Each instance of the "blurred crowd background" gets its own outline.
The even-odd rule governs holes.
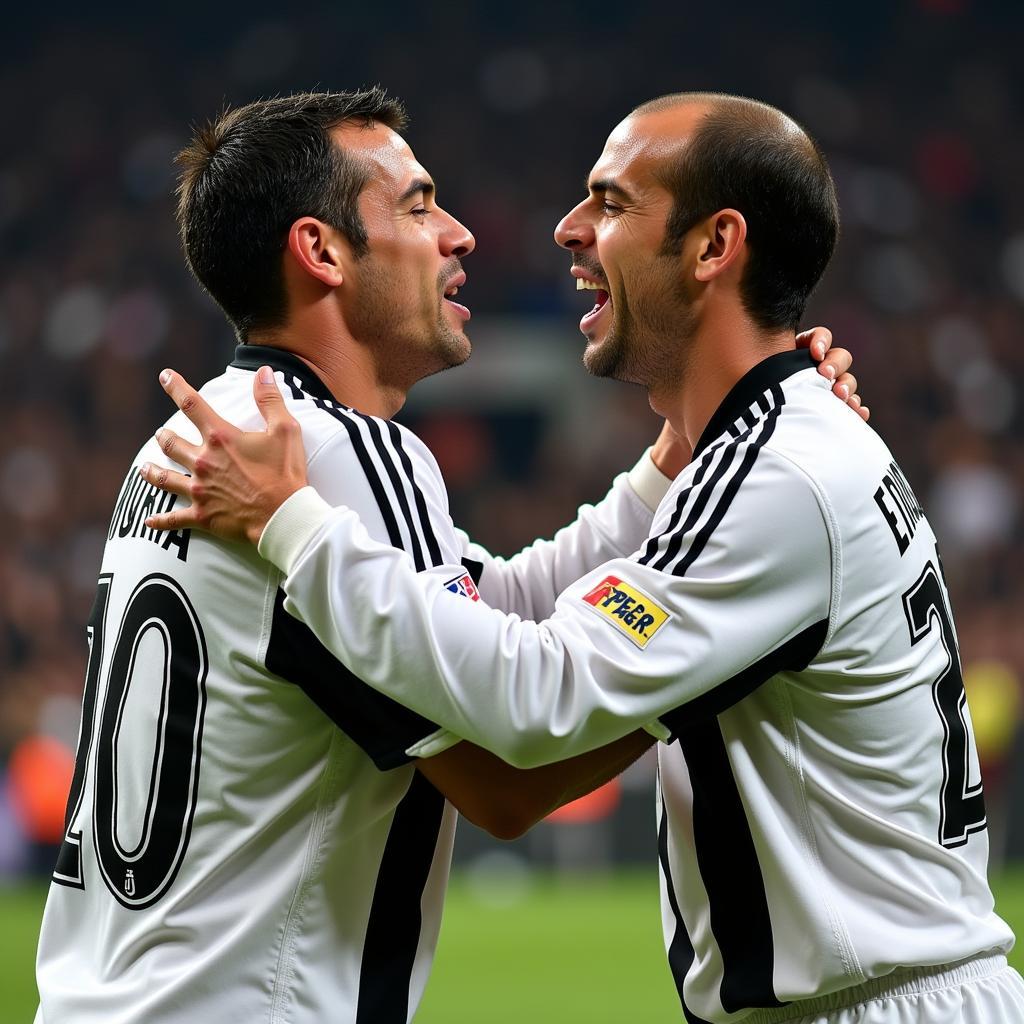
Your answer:
[[[577,294],[550,233],[560,216],[581,198],[583,179],[613,124],[645,98],[686,88],[736,92],[773,102],[800,120],[825,148],[839,186],[844,230],[836,257],[808,311],[804,325],[826,324],[853,353],[863,396],[929,515],[941,542],[993,816],[995,855],[1024,856],[1011,807],[1024,799],[1024,757],[1017,751],[1024,661],[1024,124],[1022,120],[1024,7],[957,0],[897,0],[840,5],[552,4],[417,6],[396,1],[385,9],[336,3],[291,9],[223,4],[165,14],[119,4],[6,11],[0,82],[0,646],[0,876],[50,869],[71,771],[87,645],[85,629],[111,509],[133,455],[170,410],[155,375],[169,364],[197,382],[217,374],[233,355],[233,334],[184,269],[173,219],[174,156],[195,123],[251,98],[311,88],[345,89],[380,81],[410,106],[410,143],[439,184],[439,202],[471,227],[478,241],[460,297],[473,309],[471,363],[422,384],[399,418],[421,433],[447,473],[455,521],[496,552],[509,553],[571,519],[578,504],[601,496],[615,472],[630,465],[659,430],[641,391],[587,378],[577,322],[589,301]],[[640,765],[614,790],[522,847],[534,857],[630,856],[633,800],[644,859],[654,847],[650,765]]]

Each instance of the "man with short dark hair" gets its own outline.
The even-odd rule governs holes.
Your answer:
[[[659,854],[668,959],[687,1021],[831,1024],[983,1024],[1024,1019],[1024,983],[1005,961],[1014,936],[994,910],[986,875],[988,846],[983,795],[943,574],[933,533],[893,455],[861,419],[834,401],[793,336],[806,299],[831,256],[838,228],[834,188],[824,161],[809,138],[785,114],[751,100],[710,94],[679,94],[644,104],[615,128],[589,178],[588,196],[559,223],[555,239],[572,253],[572,273],[598,300],[581,322],[590,370],[646,386],[651,404],[693,448],[693,459],[661,501],[645,544],[585,574],[558,597],[554,613],[537,623],[456,598],[443,584],[451,566],[416,573],[402,554],[369,538],[354,512],[325,503],[305,482],[303,455],[279,433],[290,420],[272,380],[254,385],[269,433],[229,433],[175,373],[160,377],[171,395],[220,447],[186,445],[165,431],[162,449],[194,476],[147,467],[146,478],[190,499],[193,505],[153,517],[162,526],[206,525],[224,536],[251,541],[285,573],[286,607],[363,680],[461,736],[524,768],[580,755],[640,728],[661,740]]]

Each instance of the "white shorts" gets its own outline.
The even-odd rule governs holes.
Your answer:
[[[948,966],[902,969],[890,975],[823,997],[794,1003],[782,1008],[758,1011],[744,1019],[743,1024],[1024,1024],[1024,979],[1008,965],[1004,955],[993,955]]]

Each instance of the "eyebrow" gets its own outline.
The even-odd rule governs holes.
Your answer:
[[[428,179],[419,178],[414,180],[398,199],[397,203],[402,204],[422,192],[425,198],[433,194],[435,190],[433,182]]]
[[[592,181],[588,179],[584,179],[584,188],[595,193],[612,193],[626,200],[631,200],[632,196],[613,179],[609,179],[605,178]]]

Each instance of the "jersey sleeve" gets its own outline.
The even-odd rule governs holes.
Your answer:
[[[538,540],[511,558],[495,557],[458,530],[464,549],[463,563],[474,573],[482,597],[489,605],[528,619],[542,620],[553,613],[558,595],[587,571],[613,558],[629,555],[641,545],[651,529],[653,515],[672,482],[655,467],[648,449],[631,472],[619,474],[607,495],[598,504],[581,506],[574,522],[560,530],[549,540]]]
[[[460,601],[443,587],[444,567],[416,575],[396,552],[373,542],[351,510],[327,508],[310,488],[292,497],[268,525],[259,548],[286,571],[287,606],[367,683],[517,766],[530,767],[575,756],[644,726],[667,740],[681,725],[725,708],[777,672],[805,667],[824,641],[829,621],[834,566],[827,518],[814,486],[785,459],[763,449],[753,461],[739,454],[731,471],[713,472],[702,482],[687,469],[663,504],[648,542],[632,557],[611,560],[566,588],[550,618],[538,624],[475,602]]]
[[[404,444],[401,430],[393,424],[321,403],[318,410],[303,409],[307,442],[314,444],[308,467],[309,480],[330,504],[342,504],[358,513],[371,538],[390,546],[412,573],[443,562],[442,548],[451,552],[457,543],[448,520],[446,502],[437,498],[434,476],[420,466],[416,447]],[[353,671],[331,653],[304,624],[284,611],[284,590],[278,590],[264,659],[267,669],[298,685],[383,771],[411,761],[408,749],[429,744],[434,753],[456,741],[429,719],[366,685]],[[325,430],[324,415],[334,418]]]

